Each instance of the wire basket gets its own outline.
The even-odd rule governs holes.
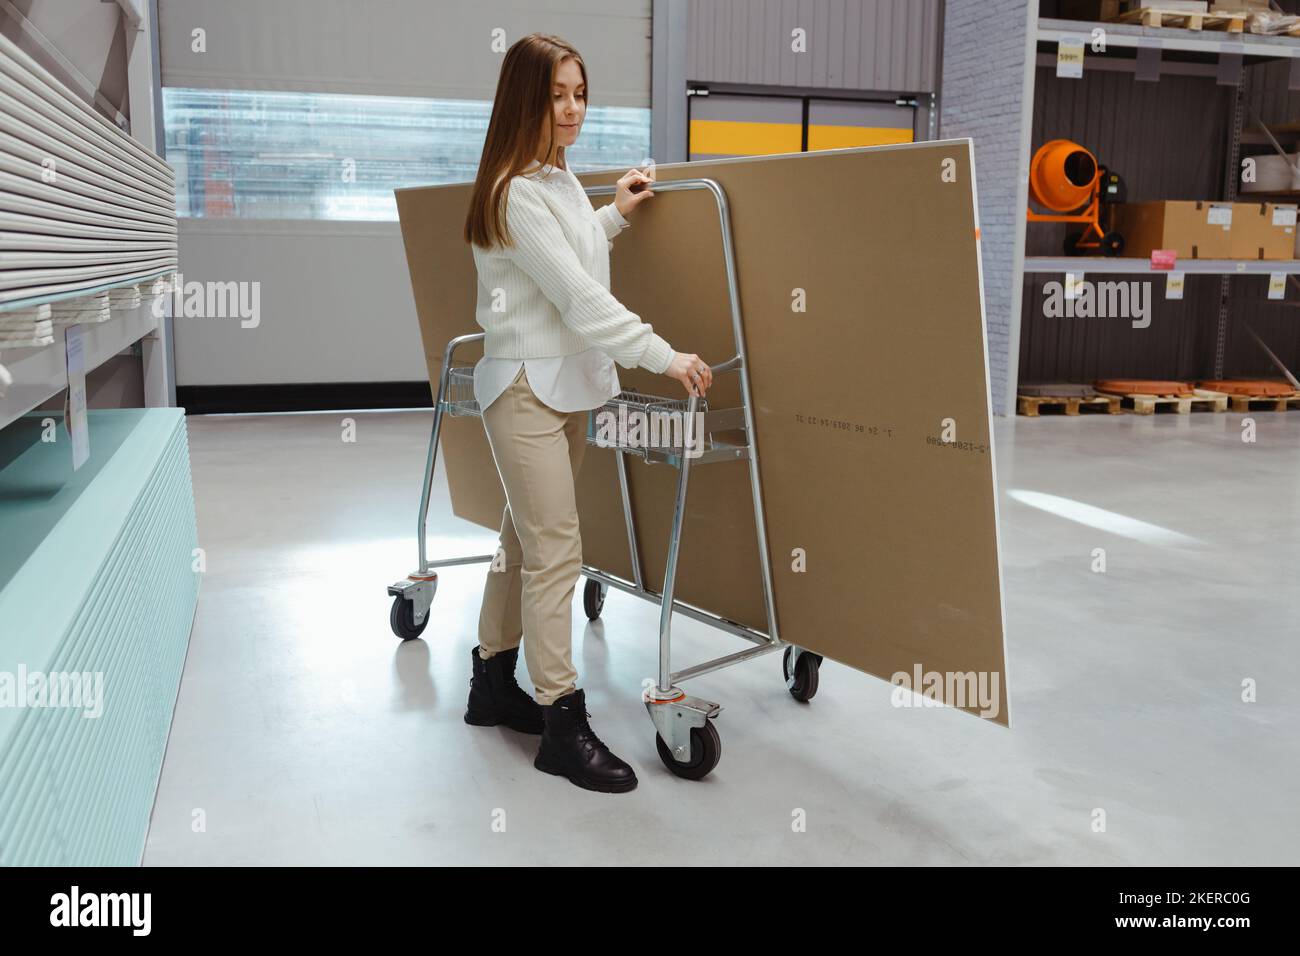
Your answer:
[[[474,390],[474,366],[454,366],[449,369],[447,387],[443,399],[445,413],[454,416],[476,416],[481,414]]]
[[[707,446],[708,437],[703,428],[701,415],[708,411],[707,400],[699,399],[696,405],[697,417],[693,424],[687,417],[690,399],[671,399],[626,388],[589,415],[587,437],[588,443],[604,448],[615,448],[647,458],[682,455],[689,445],[703,441]]]

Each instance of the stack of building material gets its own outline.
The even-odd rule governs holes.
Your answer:
[[[1114,394],[1136,394],[1162,396],[1189,397],[1194,394],[1194,387],[1186,382],[1164,380],[1122,379],[1104,379],[1096,381],[1095,386],[1099,391]]]
[[[1124,10],[1116,16],[1108,18],[1119,22],[1138,23],[1147,27],[1172,27],[1198,31],[1205,29],[1238,33],[1243,32],[1252,12],[1241,4],[1216,4],[1214,9],[1206,9],[1210,5],[1202,0],[1130,0],[1124,4]]]
[[[169,294],[173,289],[174,284],[176,280],[176,276],[174,272],[173,274],[159,277],[148,283],[143,284],[141,288],[142,295],[150,297],[155,297]]]
[[[95,295],[61,300],[52,304],[54,322],[59,325],[92,324],[108,321],[111,317],[111,299],[108,292],[100,292]]]
[[[139,286],[135,285],[127,285],[113,288],[109,292],[109,303],[112,311],[132,310],[140,306],[142,298]]]
[[[55,442],[42,441],[44,412],[28,414],[0,432],[0,623],[0,674],[16,675],[9,704],[0,708],[0,865],[134,866],[140,862],[200,584],[194,563],[196,528],[184,414],[180,409],[99,409],[87,413],[91,457],[75,471],[65,432]],[[36,684],[47,690],[33,697]]]
[[[144,280],[177,268],[177,228],[175,208],[175,177],[171,168],[90,106],[4,34],[0,33],[0,109],[4,122],[4,135],[0,135],[0,193],[5,197],[0,213],[0,304],[17,303]]]
[[[0,350],[21,348],[42,347],[53,343],[53,327],[51,319],[51,308],[47,303],[35,307],[0,313]]]
[[[1199,383],[1202,389],[1225,395],[1233,412],[1269,410],[1283,411],[1292,406],[1300,407],[1300,392],[1288,381],[1268,380],[1235,379],[1231,380],[1207,380]]]
[[[1297,390],[1289,383],[1276,380],[1261,380],[1237,379],[1235,380],[1207,380],[1199,383],[1201,388],[1222,392],[1228,394],[1258,397],[1273,397],[1292,394]]]
[[[1055,411],[1071,417],[1086,412],[1096,412],[1108,414],[1120,414],[1122,404],[1118,398],[1100,395],[1091,385],[1084,383],[1039,383],[1021,385],[1018,390],[1017,413],[1029,417],[1036,417],[1045,411]]]
[[[1121,379],[1097,380],[1095,385],[1100,392],[1119,396],[1123,406],[1137,414],[1148,415],[1161,410],[1183,414],[1196,411],[1226,412],[1229,396],[1197,388],[1187,382],[1163,380]]]

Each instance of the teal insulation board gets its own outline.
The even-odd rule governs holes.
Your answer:
[[[197,600],[196,527],[185,418],[179,409],[124,409],[89,412],[90,459],[77,471],[72,470],[70,439],[59,416],[33,412],[0,431],[0,865],[134,865],[140,863]]]

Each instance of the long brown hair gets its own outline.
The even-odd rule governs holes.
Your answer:
[[[575,48],[557,36],[533,33],[515,42],[504,55],[484,146],[472,192],[464,230],[465,241],[483,248],[513,244],[507,232],[505,214],[510,180],[534,162],[541,147],[543,118],[548,119],[551,148],[547,158],[548,165],[556,163],[558,150],[557,128],[551,94],[555,73],[561,63],[571,58],[577,62],[585,86],[587,78],[584,60]]]

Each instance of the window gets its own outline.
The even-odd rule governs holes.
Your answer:
[[[476,171],[491,110],[491,102],[312,93],[163,88],[166,159],[176,170],[178,215],[199,218],[359,220],[397,220],[394,188],[471,181]],[[649,109],[595,106],[589,109],[578,143],[568,157],[574,171],[633,166],[649,155]]]

